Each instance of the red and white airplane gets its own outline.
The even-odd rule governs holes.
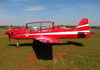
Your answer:
[[[16,39],[18,42],[18,40],[23,39],[34,39],[39,41],[43,43],[63,43],[57,40],[54,39],[72,38],[86,38],[90,37],[91,32],[90,32],[89,28],[88,19],[87,18],[83,18],[80,22],[78,26],[75,28],[68,29],[59,27],[58,26],[54,26],[54,22],[49,21],[35,22],[31,22],[26,24],[26,28],[24,29],[22,29],[10,30],[4,33],[9,35],[9,41],[10,39],[11,38]],[[48,26],[45,26],[42,24],[49,25],[44,23],[52,23],[52,26],[48,28],[46,27]],[[31,27],[33,26],[29,27],[30,24],[34,24],[37,25],[35,24],[39,25],[37,27],[35,26]],[[18,43],[17,41],[17,47],[18,45],[19,47]]]

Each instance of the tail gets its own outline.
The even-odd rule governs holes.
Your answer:
[[[82,30],[86,31],[90,31],[89,28],[88,19],[87,18],[83,18],[80,22],[77,28],[81,31],[84,31]]]
[[[90,37],[90,33],[91,35],[89,28],[88,19],[87,18],[83,18],[80,22],[77,28],[78,32],[78,38],[86,38]]]

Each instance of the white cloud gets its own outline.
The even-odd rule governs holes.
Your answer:
[[[27,11],[37,11],[44,10],[46,8],[42,6],[37,6],[35,7],[31,7],[24,9]]]

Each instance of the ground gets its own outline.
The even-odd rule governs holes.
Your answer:
[[[17,41],[13,39],[12,38],[10,43],[8,40],[8,38],[5,34],[4,36],[4,32],[7,30],[0,29],[0,70],[100,70],[100,45],[99,47],[100,43],[100,30],[91,29],[91,31],[95,32],[96,33],[90,36],[92,37],[85,39],[61,39],[59,40],[65,43],[61,44],[58,44],[60,45],[54,44],[53,44],[51,49],[52,49],[50,53],[52,54],[53,58],[54,59],[44,59],[46,60],[42,59],[38,59],[36,55],[36,53],[34,49],[34,47],[32,43],[33,43],[33,40],[22,40],[18,41],[20,42],[20,47],[16,48],[15,44],[16,42]],[[42,51],[42,53],[45,53],[43,51]],[[42,55],[44,54],[42,54],[40,54]],[[50,54],[49,56],[51,56]]]

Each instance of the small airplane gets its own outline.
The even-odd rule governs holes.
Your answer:
[[[27,23],[26,24],[26,28],[24,29],[18,29],[6,31],[5,34],[7,34],[9,36],[9,40],[10,42],[10,38],[16,39],[17,41],[16,45],[18,48],[19,45],[18,40],[23,39],[34,39],[39,41],[43,43],[63,43],[57,40],[54,39],[58,39],[73,38],[86,38],[90,37],[91,32],[90,32],[89,28],[88,19],[87,18],[83,18],[80,22],[78,26],[76,28],[72,28],[68,29],[59,27],[58,26],[54,26],[54,22],[50,21],[33,22]],[[46,23],[50,23],[51,24],[51,28],[50,26],[48,28],[47,25],[48,25],[50,24],[44,24]],[[28,26],[31,24],[36,24],[33,26]],[[39,26],[34,26],[37,25]],[[46,25],[47,26],[43,26],[45,25]]]

